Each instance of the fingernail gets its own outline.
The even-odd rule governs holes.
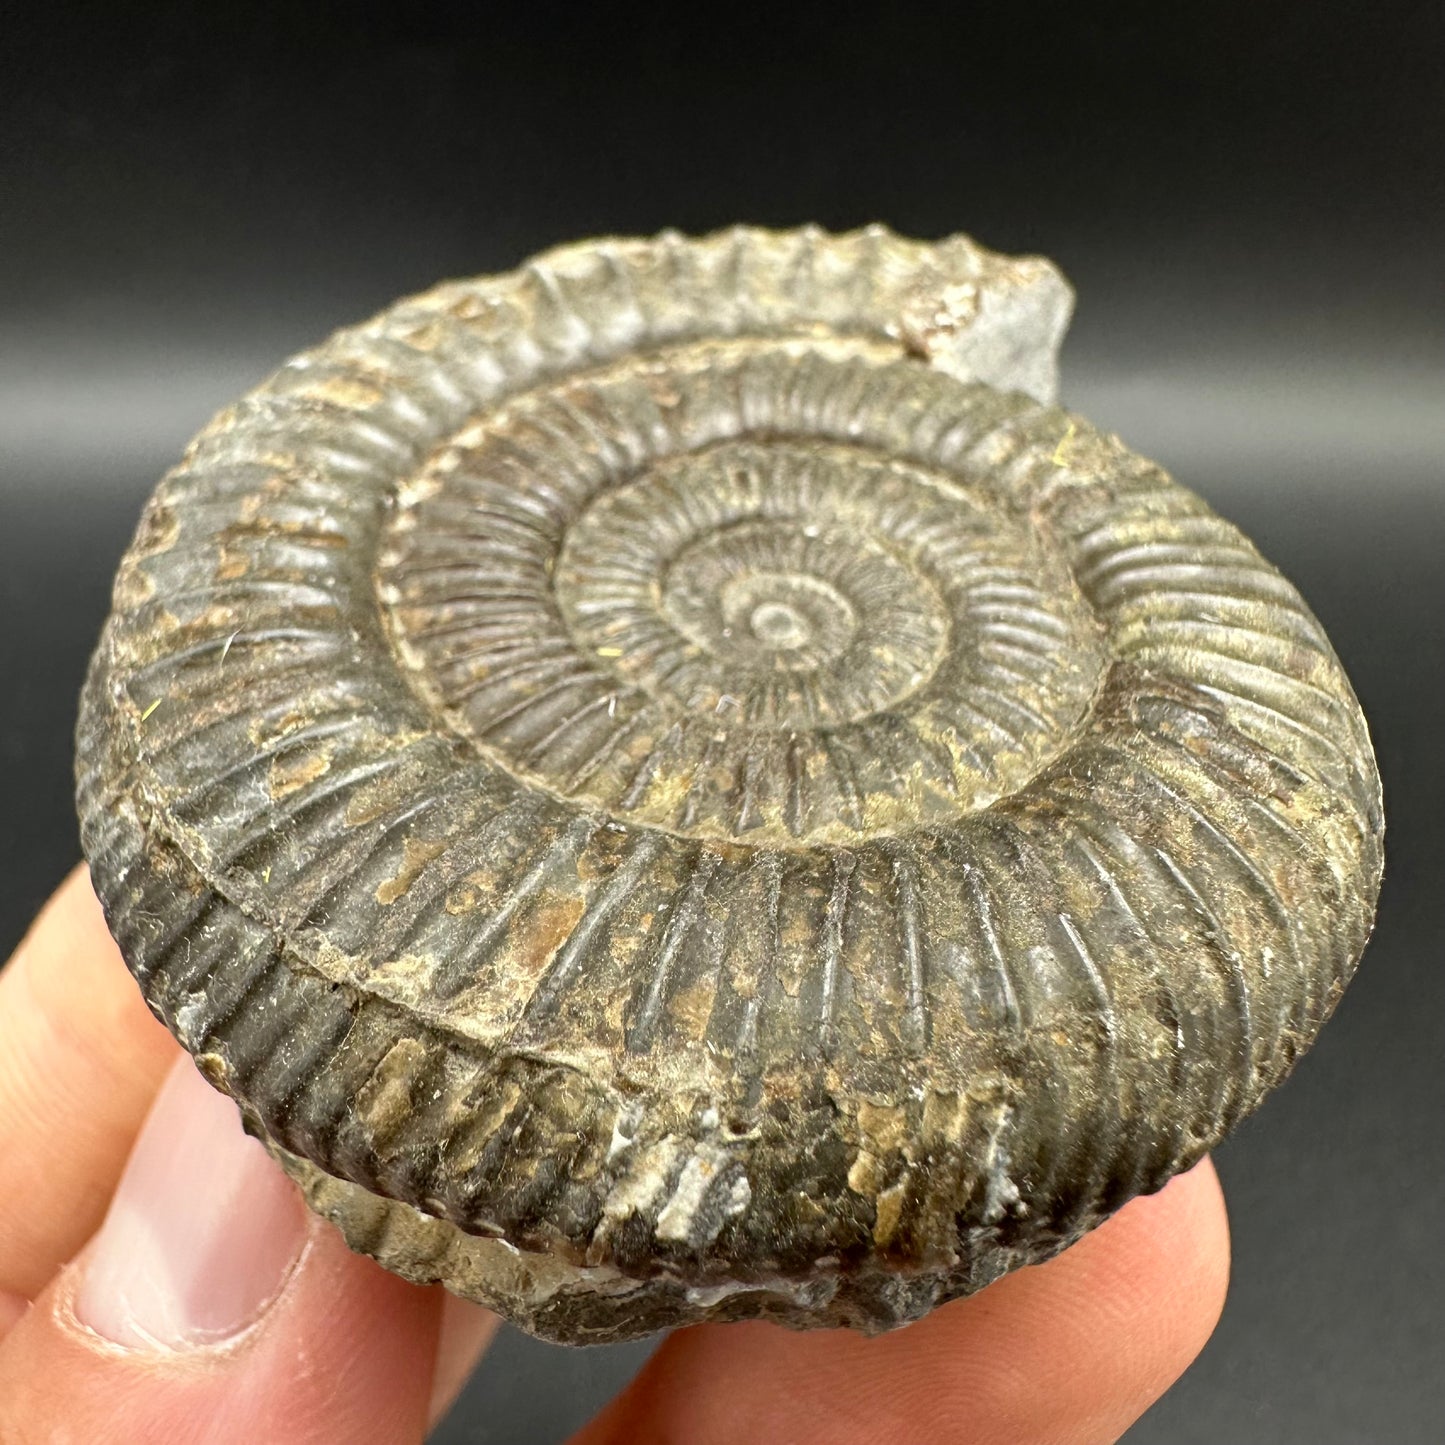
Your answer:
[[[244,1134],[234,1103],[208,1085],[187,1057],[173,1067],[148,1115],[104,1222],[86,1256],[74,1309],[81,1322],[107,1339],[124,1346],[175,1349],[223,1341],[253,1322],[280,1290],[303,1244],[307,1218],[298,1192],[257,1142]]]

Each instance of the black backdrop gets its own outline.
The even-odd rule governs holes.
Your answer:
[[[1441,967],[1445,546],[1445,21],[1437,4],[991,7],[805,5],[695,10],[547,5],[188,7],[11,3],[0,29],[0,954],[77,852],[69,791],[70,728],[83,660],[105,611],[109,576],[147,490],[204,420],[291,351],[442,276],[506,268],[543,245],[592,233],[813,220],[838,228],[879,218],[916,235],[966,229],[996,248],[1050,253],[1076,281],[1081,307],[1065,354],[1064,399],[1163,463],[1241,525],[1300,586],[1333,636],[1373,722],[1388,794],[1390,868],[1377,938],[1335,1021],[1288,1086],[1217,1156],[1232,1206],[1237,1269],[1223,1325],[1195,1369],[1128,1437],[1145,1442],[1437,1442],[1445,1433],[1440,1337],[1445,975]],[[449,1442],[555,1441],[638,1361],[638,1351],[566,1352],[508,1335],[438,1439]]]

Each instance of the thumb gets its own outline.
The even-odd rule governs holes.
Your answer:
[[[212,1090],[184,1057],[162,1086],[101,1229],[78,1259],[61,1272],[0,1343],[0,1438],[5,1441],[90,1442],[155,1441],[170,1445],[316,1445],[421,1442],[426,1428],[440,1318],[440,1293],[410,1286],[347,1250],[337,1233],[308,1213],[298,1193],[257,1142],[245,1136],[231,1102]]]

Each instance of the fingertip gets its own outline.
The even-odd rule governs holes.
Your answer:
[[[97,1228],[138,1128],[160,1082],[181,1050],[150,1012],[110,936],[84,866],[73,870],[41,913],[0,978],[0,1116],[5,1122],[5,1148],[0,1153],[0,1287],[33,1298]]]
[[[26,1185],[0,1200],[0,1304],[0,1439],[205,1440],[211,1445],[284,1439],[288,1445],[413,1445],[426,1431],[442,1309],[441,1292],[414,1287],[350,1250],[332,1227],[306,1211],[289,1180],[240,1132],[233,1105],[210,1090],[150,1013],[124,967],[83,866],[72,871],[26,936],[0,988],[0,1105],[17,1124],[0,1175]],[[455,1392],[481,1347],[480,1321],[456,1328],[441,1389]],[[83,1240],[99,1226],[124,1168],[135,1175],[106,1239]],[[132,1151],[130,1146],[168,1070],[172,1081]],[[299,1249],[287,1243],[288,1202],[301,1222]],[[233,1257],[232,1245],[249,1238],[250,1264]],[[107,1269],[105,1281],[89,1272],[98,1254]]]
[[[298,1192],[256,1140],[246,1136],[233,1102],[208,1084],[189,1057],[181,1056],[161,1087],[133,1149],[100,1230],[87,1248],[82,1283],[74,1306],[80,1318],[97,1333],[119,1344],[182,1347],[235,1335],[281,1288],[308,1238],[307,1214]]]
[[[110,935],[102,907],[94,890],[88,865],[82,862],[71,868],[38,912],[16,950],[16,957],[39,940],[62,936],[68,943],[99,944],[113,952],[115,947]]]
[[[1180,1265],[1176,1286],[1184,1293],[1190,1307],[1181,1319],[1180,1348],[1183,1361],[1165,1386],[1191,1363],[1212,1336],[1226,1305],[1232,1265],[1232,1248],[1226,1200],[1212,1160],[1206,1157],[1186,1174],[1176,1178],[1168,1187],[1176,1190],[1175,1246]]]
[[[999,1392],[992,1400],[991,1417],[1006,1422],[997,1437],[1113,1442],[1184,1373],[1208,1341],[1222,1312],[1229,1279],[1229,1238],[1224,1198],[1211,1162],[1206,1158],[1153,1195],[1140,1196],[1055,1259],[1006,1277],[983,1294],[949,1307],[963,1314],[991,1309],[999,1317],[1001,1330],[978,1346],[1001,1372],[1020,1355],[1009,1351],[1008,1336],[1026,1340],[1026,1386]]]
[[[1074,1263],[1096,1264],[1100,1271],[1099,1296],[1130,1312],[1142,1356],[1156,1362],[1156,1377],[1168,1384],[1192,1362],[1212,1334],[1222,1312],[1228,1289],[1231,1260],[1227,1208],[1213,1162],[1206,1157],[1184,1174],[1175,1177],[1156,1194],[1131,1200],[1105,1227],[1079,1242]]]
[[[84,1259],[62,1271],[0,1344],[0,1439],[190,1440],[204,1437],[209,1445],[253,1445],[256,1440],[284,1440],[289,1445],[420,1445],[425,1433],[440,1309],[434,1293],[406,1283],[349,1251],[330,1225],[316,1218],[301,1257],[280,1295],[244,1330],[220,1341],[168,1348],[117,1344],[85,1324],[75,1307],[84,1276]]]
[[[912,1326],[872,1339],[839,1330],[794,1334],[764,1323],[696,1327],[671,1336],[629,1388],[573,1445],[687,1438],[694,1445],[717,1445],[743,1438],[785,1438],[798,1445],[900,1445],[920,1439],[1043,1445],[1102,1445],[1117,1439],[1193,1360],[1217,1322],[1228,1279],[1228,1236],[1222,1194],[1207,1161],[1153,1196],[1137,1199],[1081,1241],[1045,1264],[1018,1270],[977,1295],[943,1306]]]
[[[430,1423],[435,1425],[450,1409],[494,1337],[502,1322],[491,1310],[445,1292],[442,1296],[440,1327],[429,1409]]]
[[[413,1445],[426,1431],[441,1310],[439,1293],[413,1286],[348,1250],[332,1226],[306,1211],[297,1190],[255,1141],[244,1136],[234,1106],[204,1083],[188,1059],[180,1062],[148,1118],[101,1231],[38,1297],[0,1344],[0,1439],[196,1439],[204,1421],[208,1445],[249,1445],[258,1438],[296,1445]]]

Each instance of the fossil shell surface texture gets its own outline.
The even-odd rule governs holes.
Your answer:
[[[872,229],[605,240],[552,251],[512,274],[441,285],[298,357],[209,425],[153,495],[123,567],[82,706],[78,771],[84,846],[113,930],[151,1005],[350,1244],[411,1279],[441,1281],[545,1337],[588,1343],[710,1318],[885,1329],[1053,1252],[1199,1158],[1285,1076],[1337,1002],[1370,930],[1382,863],[1379,785],[1365,722],[1326,636],[1293,587],[1196,496],[1052,399],[1070,291],[1048,262],[997,256],[961,236],[926,245]]]

